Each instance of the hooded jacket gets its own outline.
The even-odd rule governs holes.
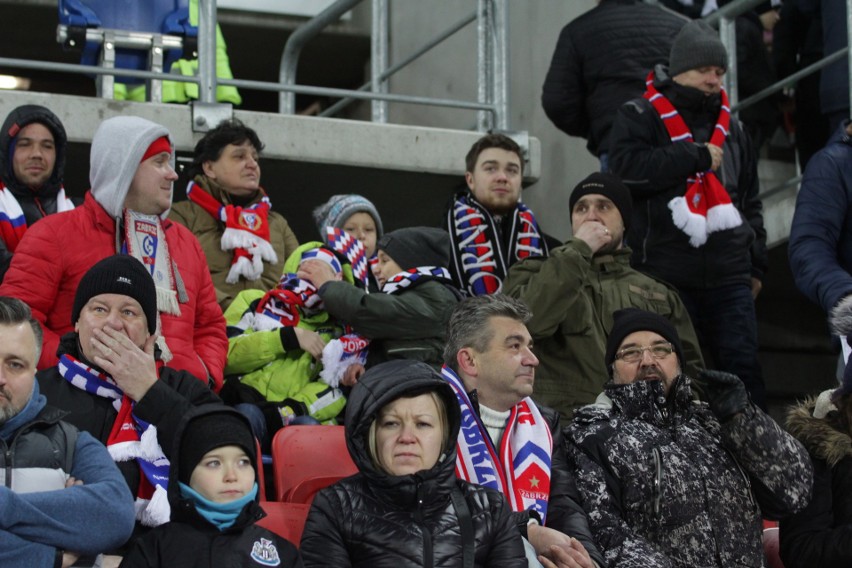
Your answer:
[[[46,216],[57,212],[58,208],[57,196],[63,184],[64,172],[67,150],[67,136],[63,125],[57,116],[48,109],[38,105],[23,105],[13,110],[7,117],[0,132],[0,175],[4,188],[11,193],[22,209],[27,227]],[[13,145],[19,130],[33,123],[39,123],[45,126],[53,135],[56,157],[50,178],[39,189],[33,189],[21,183],[14,174],[13,165]],[[13,253],[0,238],[0,282],[8,269]]]
[[[452,493],[463,499],[472,518],[475,547],[475,567],[527,567],[520,534],[512,522],[509,506],[498,492],[457,479],[455,475],[455,442],[460,426],[460,408],[451,388],[430,366],[418,362],[401,360],[388,362],[370,369],[353,389],[346,411],[347,449],[361,472],[318,492],[310,510],[301,542],[301,552],[306,567],[432,568],[462,566],[462,544],[459,514],[452,500]],[[443,451],[433,468],[409,475],[393,476],[374,466],[368,445],[370,427],[381,409],[393,401],[407,395],[417,395],[430,390],[437,392],[446,407],[449,426]]]
[[[763,567],[762,518],[776,519],[802,509],[808,503],[812,478],[811,463],[801,445],[754,405],[721,425],[705,403],[693,402],[689,377],[681,374],[666,397],[660,380],[639,381],[623,385],[609,384],[596,403],[580,409],[566,433],[577,484],[595,536],[611,568],[639,567],[654,568]]]
[[[845,296],[852,294],[852,215],[852,138],[847,134],[845,129],[849,122],[845,120],[835,132],[824,149],[814,155],[808,163],[796,201],[796,206],[791,227],[788,251],[790,266],[798,289],[828,314]]]
[[[705,289],[740,283],[750,285],[751,276],[761,280],[767,266],[766,233],[763,225],[762,204],[758,195],[757,158],[750,140],[736,120],[730,120],[729,133],[723,146],[724,154],[722,165],[716,174],[742,218],[740,226],[710,234],[706,243],[697,248],[689,244],[689,237],[674,225],[668,202],[686,193],[688,178],[696,172],[709,170],[711,163],[709,151],[703,144],[709,139],[717,120],[721,103],[720,95],[707,96],[699,90],[674,83],[665,67],[658,65],[654,71],[654,86],[672,102],[692,132],[695,142],[681,141],[673,143],[662,120],[649,101],[640,97],[624,104],[619,110],[610,133],[610,155],[613,171],[619,175],[630,190],[633,198],[633,213],[626,238],[633,252],[631,264],[634,268],[671,284],[679,289]]]
[[[0,289],[0,294],[19,298],[28,304],[44,330],[44,344],[38,368],[45,369],[57,365],[57,352],[60,336],[72,330],[71,312],[77,287],[84,274],[100,259],[121,252],[123,236],[121,216],[124,202],[142,156],[153,141],[169,133],[164,127],[137,117],[116,117],[103,122],[96,133],[92,143],[90,178],[92,186],[82,206],[61,215],[49,216],[32,227],[21,242]],[[168,365],[176,369],[187,371],[210,384],[217,390],[221,387],[227,346],[224,322],[203,253],[196,238],[184,226],[164,220],[162,224],[176,278],[185,289],[185,302],[179,304],[181,315],[161,313],[161,331],[173,356]],[[159,216],[165,219],[168,209]]]
[[[226,413],[246,423],[246,428],[251,429],[247,419],[232,409],[222,406],[211,406],[195,409],[184,416],[174,438],[171,454],[168,493],[171,510],[171,521],[157,527],[141,538],[125,557],[120,566],[124,568],[223,568],[273,566],[284,568],[302,568],[302,564],[295,546],[284,538],[255,524],[266,515],[259,504],[259,496],[244,506],[233,526],[221,531],[198,513],[193,502],[182,497],[176,480],[180,479],[180,447],[184,432],[190,422],[204,416]],[[258,470],[257,454],[253,451],[249,455],[254,471]]]
[[[788,431],[803,444],[810,454],[814,468],[813,494],[807,508],[780,522],[780,554],[786,568],[840,568],[852,565],[852,459],[852,438],[848,431],[844,432],[836,428],[827,419],[815,418],[814,413],[816,398],[811,398],[790,409],[787,418]]]
[[[221,239],[225,229],[225,223],[212,216],[200,206],[188,200],[175,203],[169,215],[170,219],[184,225],[197,237],[206,257],[220,306],[224,312],[242,290],[268,290],[277,284],[285,261],[299,245],[296,237],[285,218],[276,211],[268,211],[269,241],[278,258],[278,263],[263,262],[264,269],[260,279],[252,281],[241,277],[237,283],[230,284],[226,281],[234,256],[233,251],[222,251]],[[199,176],[194,180],[205,189],[214,198],[223,205],[233,205],[231,196],[221,187],[204,176]],[[264,195],[262,191],[257,191],[255,196],[243,207],[248,207],[259,203]]]

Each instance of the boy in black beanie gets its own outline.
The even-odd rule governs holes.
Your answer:
[[[186,416],[175,440],[172,456],[168,493],[171,506],[171,521],[155,529],[139,540],[122,562],[121,567],[212,566],[279,566],[283,568],[302,567],[300,556],[293,543],[254,523],[265,516],[258,503],[256,443],[247,419],[234,410],[221,406],[203,408]]]
[[[352,326],[353,330],[370,340],[367,367],[391,359],[414,359],[440,367],[450,312],[462,296],[454,286],[448,269],[450,246],[449,234],[444,230],[428,227],[409,227],[386,233],[378,242],[378,264],[372,269],[382,293],[369,294],[360,289],[323,278],[308,267],[298,273],[314,282],[326,308],[336,319]],[[363,370],[364,366],[352,365],[344,377],[344,385],[352,385]]]

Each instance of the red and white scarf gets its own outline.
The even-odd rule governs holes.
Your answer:
[[[264,269],[263,262],[278,263],[278,257],[270,242],[270,231],[268,217],[271,206],[271,202],[263,190],[259,190],[263,196],[259,202],[247,207],[231,205],[223,205],[200,185],[190,180],[187,189],[187,196],[190,201],[196,204],[213,217],[226,225],[221,240],[222,251],[233,251],[232,265],[226,278],[226,283],[235,284],[242,278],[252,281],[260,279]]]
[[[742,222],[741,215],[732,203],[726,190],[713,171],[697,172],[687,180],[687,189],[685,195],[671,200],[668,205],[672,212],[672,217],[675,225],[690,237],[689,242],[694,247],[698,247],[706,243],[709,234],[739,226]],[[693,136],[682,117],[672,103],[654,87],[654,71],[646,78],[646,90],[643,96],[650,102],[662,120],[672,142],[693,142]],[[709,143],[722,148],[729,132],[730,110],[726,91],[721,89],[721,109]]]
[[[442,369],[442,375],[454,390],[461,409],[461,427],[458,435],[456,473],[459,478],[500,491],[508,499],[513,511],[536,510],[544,523],[547,514],[550,492],[553,441],[549,426],[532,400],[528,396],[512,408],[499,448],[495,448],[486,429],[468,396],[461,379],[445,365]]]
[[[0,184],[0,236],[10,252],[14,253],[16,248],[28,227],[25,216],[19,203],[11,191]],[[57,205],[57,213],[75,209],[72,201],[66,197],[64,189],[61,186],[56,197]]]
[[[93,395],[111,400],[117,414],[107,441],[106,445],[112,459],[117,462],[136,460],[141,472],[135,503],[136,517],[144,526],[157,526],[170,520],[170,509],[167,493],[169,462],[158,443],[156,427],[137,418],[133,413],[135,404],[115,383],[111,377],[88,366],[68,354],[63,354],[60,358],[58,368],[60,375],[72,385]]]

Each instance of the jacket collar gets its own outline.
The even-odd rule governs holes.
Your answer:
[[[800,441],[810,454],[827,462],[829,466],[833,466],[846,457],[852,457],[852,437],[849,432],[844,432],[834,427],[830,420],[833,413],[829,413],[828,417],[823,419],[817,418],[813,415],[817,397],[811,397],[790,409],[787,416],[787,427],[789,432]]]
[[[668,396],[664,392],[662,382],[657,380],[645,381],[638,381],[624,385],[618,385],[612,382],[608,383],[605,388],[605,395],[611,400],[613,407],[618,409],[625,417],[641,420],[660,425],[672,425],[678,423],[687,418],[691,412],[691,403],[692,399],[691,382],[688,376],[682,374],[676,379]]]

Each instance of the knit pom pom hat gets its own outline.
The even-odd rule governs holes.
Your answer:
[[[351,215],[360,212],[368,213],[373,219],[376,225],[377,237],[381,237],[383,233],[382,221],[374,204],[363,196],[355,194],[341,194],[332,196],[326,203],[314,209],[312,215],[320,234],[324,239],[326,235],[326,227],[342,228]]]

